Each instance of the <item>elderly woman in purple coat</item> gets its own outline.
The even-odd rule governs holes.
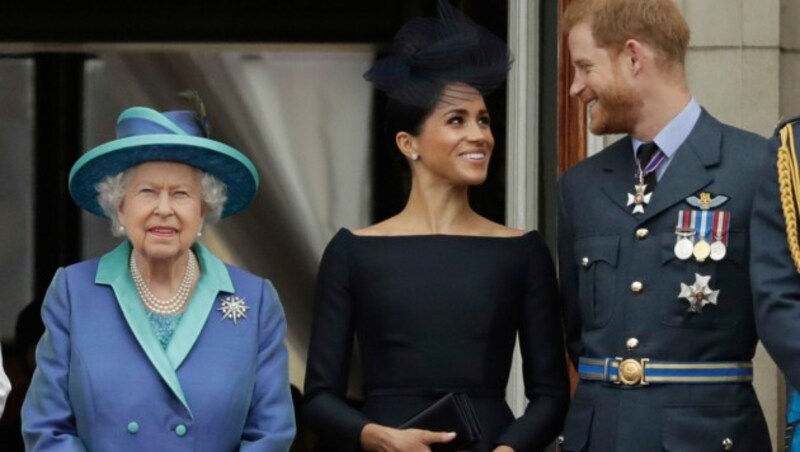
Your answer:
[[[126,239],[107,255],[58,269],[45,298],[42,313],[46,331],[37,348],[37,369],[22,409],[23,434],[27,450],[65,450],[132,451],[157,450],[228,451],[233,450],[288,451],[295,432],[285,343],[286,324],[278,295],[270,282],[222,262],[199,242],[204,225],[242,210],[254,198],[259,177],[251,161],[234,148],[207,138],[206,118],[189,111],[158,112],[142,106],[126,109],[117,121],[117,139],[99,146],[84,154],[71,168],[69,191],[80,207],[111,220],[113,233]]]

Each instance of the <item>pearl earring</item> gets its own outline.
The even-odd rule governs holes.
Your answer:
[[[416,153],[412,153],[410,157],[411,160],[414,161],[418,161],[420,159],[420,155]]]
[[[120,234],[124,234],[125,230],[125,227],[122,225],[118,225],[117,228],[117,232]]]
[[[198,231],[197,233],[197,237],[199,238],[202,237],[203,234],[202,231]]]

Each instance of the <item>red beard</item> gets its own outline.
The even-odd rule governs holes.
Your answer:
[[[626,87],[616,79],[613,84],[609,85],[604,94],[596,93],[595,103],[589,113],[589,129],[594,135],[611,134],[628,134],[632,132],[642,107],[642,102],[637,98],[632,90]]]

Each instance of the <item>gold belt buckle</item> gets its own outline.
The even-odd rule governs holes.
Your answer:
[[[618,363],[618,384],[621,384],[629,386],[640,385],[647,385],[644,373],[647,361],[649,363],[649,358],[644,358],[640,360],[632,359],[622,359],[621,357],[617,357],[616,359]]]

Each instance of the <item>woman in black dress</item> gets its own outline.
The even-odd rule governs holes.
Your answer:
[[[408,203],[399,214],[373,226],[354,231],[340,230],[328,245],[320,265],[305,388],[304,418],[308,426],[339,448],[405,452],[426,451],[453,440],[453,433],[396,428],[448,392],[465,392],[471,400],[482,428],[482,438],[473,451],[535,451],[544,449],[560,431],[568,400],[568,389],[555,273],[549,252],[539,233],[511,229],[479,216],[469,205],[467,187],[484,182],[494,143],[483,96],[503,81],[511,62],[506,44],[440,1],[438,19],[415,19],[404,26],[395,38],[396,54],[378,61],[365,76],[390,96],[387,126],[411,168],[412,184]],[[530,402],[523,417],[515,419],[504,398],[517,333],[520,340],[526,394]],[[359,412],[345,402],[352,346],[355,337],[360,350],[365,405]]]

